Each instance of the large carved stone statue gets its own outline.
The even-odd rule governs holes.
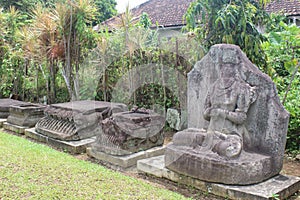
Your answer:
[[[206,181],[230,184],[238,184],[243,185],[261,182],[279,173],[282,167],[289,115],[280,103],[274,83],[254,65],[250,62],[240,48],[234,45],[223,45],[214,45],[209,52],[194,68],[189,74],[188,101],[188,117],[189,129],[176,133],[171,144],[167,146],[165,156],[166,167],[176,172]]]

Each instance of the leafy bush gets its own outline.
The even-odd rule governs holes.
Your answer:
[[[299,39],[300,35],[300,28],[294,25],[288,25],[281,21],[277,26],[269,27],[270,32],[266,35],[269,40],[262,45],[267,55],[268,59],[267,61],[268,65],[268,72],[277,86],[277,88],[283,104],[290,114],[290,120],[288,132],[287,143],[287,151],[292,152],[300,150],[300,107],[299,103],[300,99],[300,75],[299,71],[300,63],[300,49],[299,51],[300,41]],[[280,17],[273,16],[277,19],[280,19]]]

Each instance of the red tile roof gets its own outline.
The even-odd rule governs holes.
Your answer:
[[[148,14],[152,22],[152,26],[155,27],[157,22],[159,26],[169,27],[173,27],[186,25],[185,24],[183,17],[187,10],[191,2],[196,0],[148,0],[148,1],[136,7],[131,10],[132,15],[136,17],[134,21],[138,21],[139,16],[144,12]],[[270,13],[273,12],[281,12],[287,16],[296,15],[300,15],[300,0],[274,0],[266,6],[266,11]],[[102,25],[106,25],[110,30],[117,28],[121,23],[121,13],[119,15],[111,18],[102,23]],[[95,28],[98,29],[99,27]]]
[[[140,16],[144,12],[148,14],[153,26],[155,27],[156,23],[161,26],[167,27],[182,26],[185,24],[183,17],[187,10],[191,2],[195,1],[193,0],[150,0],[136,7],[131,10],[132,15],[137,17]],[[121,19],[121,15],[108,19],[103,24],[108,26],[110,28],[115,28],[115,24],[120,24]]]
[[[300,0],[274,0],[273,2],[269,3],[266,7],[266,11],[270,13],[281,13],[287,15],[287,16],[300,15]]]

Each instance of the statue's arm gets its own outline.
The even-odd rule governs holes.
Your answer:
[[[205,100],[204,107],[204,113],[203,115],[204,119],[209,121],[210,119],[212,107],[211,108],[210,94],[208,93]]]
[[[228,112],[228,115],[227,113],[226,118],[236,124],[243,124],[247,117],[247,112],[249,108],[250,104],[250,100],[249,91],[242,90],[238,96],[237,99],[236,105],[236,109],[232,112]]]

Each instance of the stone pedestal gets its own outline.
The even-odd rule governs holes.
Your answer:
[[[229,199],[243,200],[247,199],[256,200],[265,200],[272,199],[276,196],[280,199],[284,199],[292,195],[296,192],[300,190],[300,177],[289,176],[285,175],[277,175],[271,178],[260,183],[247,186],[229,185],[213,183],[204,181],[194,178],[187,176],[181,174],[170,170],[165,167],[165,160],[164,156],[159,156],[147,159],[139,160],[137,164],[137,168],[140,173],[144,173],[155,176],[161,178],[165,178],[172,181],[182,184],[188,185],[196,188],[203,191]]]
[[[35,131],[35,128],[30,128],[32,129],[25,129],[25,136],[31,138],[40,142],[42,142],[60,149],[69,152],[73,154],[77,154],[84,153],[86,152],[86,148],[91,146],[92,143],[95,142],[96,138],[95,136],[90,138],[85,139],[78,141],[63,141],[56,139],[40,134]]]
[[[13,124],[6,122],[3,123],[3,128],[6,130],[11,131],[15,133],[22,134],[26,133],[25,132],[26,127]]]
[[[136,167],[138,160],[144,159],[146,158],[155,157],[160,155],[164,155],[165,147],[156,147],[148,149],[144,151],[142,151],[128,155],[119,156],[113,155],[108,154],[103,152],[97,151],[93,148],[88,147],[90,148],[87,148],[87,154],[91,157],[104,162],[112,168],[116,170],[131,171],[136,171]]]
[[[0,99],[0,119],[4,119],[8,118],[9,114],[9,109],[11,105],[15,105],[24,104],[24,102],[16,100],[10,99]]]
[[[3,123],[7,121],[6,119],[0,119],[0,128],[4,127],[3,126]]]
[[[16,125],[22,127],[30,128],[35,126],[39,119],[40,120],[43,116],[44,118],[44,110],[46,106],[44,105],[27,103],[23,103],[23,104],[14,105],[10,106],[9,113],[10,111],[10,115],[8,117],[7,122],[13,125]]]

